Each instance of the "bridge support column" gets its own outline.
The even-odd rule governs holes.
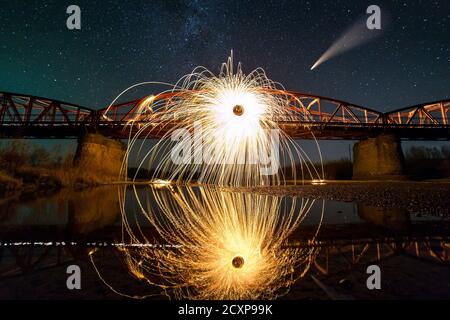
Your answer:
[[[125,154],[126,147],[122,142],[97,134],[88,133],[79,138],[74,161],[75,165],[82,169],[87,173],[93,174],[102,179],[109,180],[118,178],[120,170]]]
[[[401,142],[399,138],[392,134],[381,134],[379,136],[360,141],[354,145],[353,150],[354,159],[353,166],[353,179],[360,179],[364,180],[373,179],[397,179],[402,178],[404,161],[403,154],[401,147]]]
[[[403,230],[407,229],[410,224],[410,215],[405,208],[394,208],[396,207],[388,208],[380,207],[363,204],[357,204],[358,216],[362,219],[368,222],[388,229],[395,230]]]

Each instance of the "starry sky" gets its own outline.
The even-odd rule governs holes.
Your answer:
[[[362,0],[304,1],[185,0],[123,1],[12,1],[0,0],[0,90],[47,97],[95,108],[105,107],[121,91],[133,84],[144,81],[161,81],[173,83],[198,65],[203,65],[216,73],[232,49],[236,61],[242,62],[245,73],[257,67],[264,68],[270,78],[283,84],[287,89],[339,99],[383,111],[450,97],[450,0],[424,1],[366,1]],[[366,8],[373,3],[381,7],[382,21],[382,34],[372,41],[331,59],[311,72],[310,67],[347,28],[366,14]],[[81,9],[81,30],[68,30],[66,26],[66,7],[76,3]],[[139,96],[153,93],[151,88],[143,88],[131,95]]]

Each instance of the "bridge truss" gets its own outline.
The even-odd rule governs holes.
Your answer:
[[[83,127],[88,127],[95,124],[96,114],[95,110],[80,106],[55,100],[38,97],[19,94],[7,93],[0,93],[0,136],[7,137],[28,137],[63,138],[71,135],[76,136]]]
[[[117,138],[127,138],[131,130],[136,130],[143,124],[149,124],[148,128],[150,137],[161,138],[173,125],[194,120],[177,118],[176,113],[172,110],[177,101],[190,92],[166,93],[123,103],[118,103],[103,109],[97,110],[55,100],[19,94],[0,92],[0,137],[35,137],[58,138],[77,137],[85,131],[99,132],[105,135]],[[450,110],[450,100],[437,101],[400,109],[385,113],[339,100],[295,92],[272,90],[271,95],[283,95],[287,102],[286,106],[289,116],[274,119],[285,132],[294,138],[310,139],[314,137],[320,139],[361,139],[383,133],[394,133],[403,139],[422,140],[450,140],[450,124],[448,118]]]

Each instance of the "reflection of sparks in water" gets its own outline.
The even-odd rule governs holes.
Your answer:
[[[281,184],[288,179],[295,181],[303,178],[303,173],[318,180],[324,175],[313,166],[309,157],[302,148],[279,128],[278,121],[298,120],[300,113],[289,108],[290,100],[297,98],[268,78],[263,70],[259,68],[246,75],[242,72],[240,63],[235,71],[231,56],[217,76],[203,68],[196,68],[192,73],[182,77],[173,88],[165,92],[142,99],[129,124],[138,128],[138,132],[130,138],[126,159],[138,155],[138,169],[145,167],[154,172],[153,178],[171,180],[175,182],[195,180],[202,183],[233,186],[241,185],[245,186],[254,185]],[[150,134],[162,130],[166,132],[161,140],[149,151],[145,142]],[[283,173],[280,167],[286,167],[291,169]],[[123,175],[129,162],[124,161]],[[300,168],[301,176],[297,176],[296,167]],[[168,94],[172,94],[170,98],[160,98]],[[174,162],[174,155],[178,158],[178,162]]]
[[[165,242],[180,244],[179,248],[122,247],[129,269],[136,278],[163,289],[164,293],[174,298],[205,299],[252,299],[261,298],[270,299],[285,294],[293,283],[305,274],[314,258],[317,249],[312,246],[301,248],[282,247],[286,244],[287,238],[305,217],[314,202],[309,200],[281,202],[281,197],[230,192],[208,187],[187,188],[176,187],[163,189],[151,189],[152,197],[141,198],[136,194],[140,206],[146,218]],[[124,216],[125,239],[132,244],[153,243],[154,239],[143,233],[140,225],[133,226],[137,218]],[[155,200],[161,212],[151,206]]]
[[[322,179],[313,179],[311,182],[312,185],[325,185],[326,183],[326,181]]]

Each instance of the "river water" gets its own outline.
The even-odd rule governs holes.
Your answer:
[[[417,215],[398,208],[381,208],[358,203],[257,195],[202,187],[175,190],[171,187],[158,190],[144,186],[129,187],[106,186],[78,191],[64,190],[51,195],[35,197],[13,197],[0,199],[0,299],[70,299],[74,298],[95,299],[121,299],[128,296],[148,296],[153,299],[182,298],[220,298],[347,299],[450,298],[450,264],[449,219],[444,217]],[[213,287],[215,277],[229,269],[233,278],[238,269],[249,273],[247,277],[261,278],[271,274],[262,284],[256,280],[237,290],[223,290],[224,296],[213,296],[223,288]],[[81,290],[70,290],[67,286],[67,268],[71,265],[79,266],[81,273]],[[381,289],[368,289],[367,282],[369,265],[378,265],[381,271]],[[190,289],[161,289],[168,281]],[[227,259],[226,264],[226,270],[217,269],[215,263],[222,259]],[[258,247],[257,260],[253,255],[253,247]]]

